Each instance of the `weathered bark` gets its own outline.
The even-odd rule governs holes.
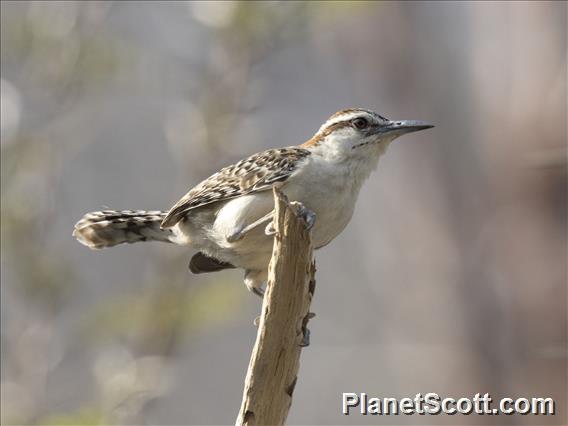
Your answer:
[[[242,403],[236,425],[284,425],[290,407],[299,369],[299,361],[304,335],[309,317],[309,308],[315,286],[315,268],[310,233],[303,218],[298,216],[296,209],[281,192],[274,189],[275,211],[274,228],[276,232],[272,257],[270,264],[267,290],[264,297],[256,341],[253,349],[246,377]]]

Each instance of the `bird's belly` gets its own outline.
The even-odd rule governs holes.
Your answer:
[[[313,244],[316,249],[323,247],[328,244],[342,232],[350,221],[351,213],[343,211],[344,212],[335,212],[330,215],[326,215],[322,217],[322,213],[318,216],[316,212],[316,224],[314,228],[312,239],[313,239]],[[330,216],[325,220],[325,216]],[[320,218],[318,222],[318,217]]]
[[[304,204],[309,209],[313,211],[316,215],[315,224],[312,233],[312,240],[314,248],[320,248],[328,244],[343,231],[351,219],[353,212],[353,203],[332,197],[327,197],[326,199],[316,200],[308,198]]]
[[[351,219],[353,213],[358,191],[349,185],[346,185],[344,180],[327,179],[323,185],[304,185],[292,186],[285,191],[291,201],[301,201],[309,210],[313,211],[316,215],[314,227],[312,231],[312,243],[315,248],[321,248],[329,243],[343,231]]]

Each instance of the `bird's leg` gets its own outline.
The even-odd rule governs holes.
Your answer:
[[[244,280],[245,285],[249,291],[263,299],[264,298],[265,290],[261,287],[266,280],[265,272],[261,271],[251,270],[246,270]],[[260,322],[260,317],[256,317],[253,323],[256,326],[258,326]]]
[[[250,291],[263,299],[265,291],[261,288],[251,287],[253,288],[249,288],[249,292]],[[254,326],[258,327],[260,323],[260,316],[257,316],[254,320],[253,322]]]
[[[238,228],[231,233],[226,238],[229,243],[235,242],[241,240],[247,233],[261,225],[273,219],[274,210],[267,214],[250,224],[246,226]]]

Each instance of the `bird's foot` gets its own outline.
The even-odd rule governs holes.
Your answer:
[[[316,214],[311,210],[306,207],[303,203],[296,201],[290,202],[296,209],[296,214],[304,220],[306,224],[306,227],[309,231],[314,226],[316,218]]]
[[[308,230],[312,229],[315,223],[316,218],[316,214],[311,210],[306,207],[303,203],[294,200],[291,204],[295,209],[297,215],[303,219],[305,223]],[[273,220],[265,227],[265,234],[268,236],[274,236],[276,233]]]
[[[274,236],[276,233],[276,231],[274,227],[274,223],[271,221],[265,228],[265,235],[270,236]]]

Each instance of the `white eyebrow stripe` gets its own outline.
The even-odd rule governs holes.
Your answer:
[[[320,133],[329,126],[339,122],[346,121],[350,120],[356,117],[361,116],[361,111],[356,111],[358,112],[353,112],[340,115],[326,121],[319,129],[317,133]]]

